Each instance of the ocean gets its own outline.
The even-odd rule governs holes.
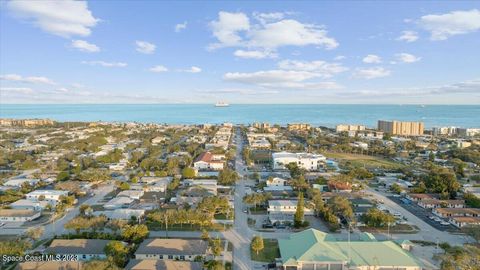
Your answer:
[[[98,121],[121,122],[161,123],[176,124],[195,124],[231,122],[237,124],[246,124],[256,122],[269,122],[283,125],[294,122],[303,122],[318,126],[333,127],[338,124],[344,123],[365,125],[369,127],[375,127],[378,119],[389,120],[422,121],[427,128],[438,126],[480,127],[480,105],[354,105],[276,105],[272,104],[260,105],[234,104],[228,107],[216,107],[210,104],[113,104],[63,105],[54,104],[28,105],[0,104],[0,118],[48,118],[58,121]]]

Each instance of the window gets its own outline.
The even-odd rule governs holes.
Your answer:
[[[159,259],[163,259],[163,255],[159,255]]]
[[[84,253],[82,256],[83,259],[86,259],[86,255]]]
[[[181,255],[180,258],[180,260],[185,260],[185,256],[183,255]]]
[[[168,255],[168,259],[171,259],[169,260],[173,259],[173,255]]]

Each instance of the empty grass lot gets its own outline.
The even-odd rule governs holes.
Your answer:
[[[329,158],[334,158],[339,160],[343,163],[348,162],[353,166],[357,167],[376,168],[393,169],[397,169],[403,167],[403,165],[380,157],[371,156],[356,154],[345,153],[341,153],[325,152],[324,155]]]
[[[262,262],[271,262],[280,257],[280,254],[278,245],[278,241],[275,239],[264,239],[264,249],[257,254],[255,251],[251,250],[251,256],[252,260]]]

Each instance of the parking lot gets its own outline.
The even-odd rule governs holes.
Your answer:
[[[429,218],[431,216],[436,216],[432,214],[432,213],[429,209],[425,209],[417,205],[413,202],[407,203],[404,202],[401,197],[388,196],[388,198],[404,208],[433,227],[441,231],[454,231],[459,230],[451,224],[447,225],[441,225],[440,222],[434,220]],[[439,218],[443,221],[449,222],[447,220]]]

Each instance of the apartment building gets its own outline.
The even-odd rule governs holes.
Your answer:
[[[413,122],[391,121],[379,120],[378,123],[378,130],[380,130],[393,135],[412,136],[419,136],[423,135],[424,131],[424,123],[422,122]]]
[[[321,166],[326,160],[324,156],[319,154],[303,153],[278,152],[272,154],[273,164],[273,170],[282,170],[286,169],[286,164],[294,163],[298,165],[298,167],[311,171],[318,170]]]
[[[337,133],[341,132],[350,131],[362,131],[366,129],[364,125],[355,125],[345,124],[341,124],[336,126],[336,131]]]

